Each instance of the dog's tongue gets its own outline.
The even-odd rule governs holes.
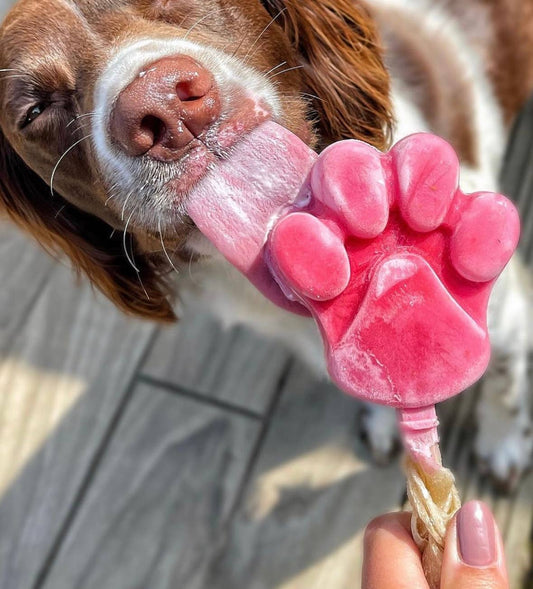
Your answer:
[[[301,305],[288,299],[274,280],[263,259],[263,250],[268,232],[283,209],[296,200],[317,157],[297,136],[273,122],[266,122],[249,134],[233,148],[229,159],[222,162],[202,180],[190,195],[187,205],[188,213],[200,231],[211,241],[230,263],[238,269],[267,297],[280,306],[297,313],[308,314],[307,310]]]

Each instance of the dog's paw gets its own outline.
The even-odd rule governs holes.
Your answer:
[[[489,476],[497,489],[507,493],[515,489],[522,476],[533,464],[533,429],[531,423],[525,423],[519,419],[508,417],[499,420],[499,424],[483,425],[479,428],[476,439],[474,452],[481,472]]]
[[[513,253],[518,241],[519,223],[516,209],[505,197],[492,193],[463,194],[458,187],[459,165],[456,154],[446,142],[432,135],[417,135],[401,141],[386,155],[361,142],[347,141],[334,144],[321,155],[310,176],[309,201],[276,223],[269,240],[269,262],[283,290],[309,308],[320,326],[326,348],[330,375],[342,389],[366,400],[402,407],[430,405],[462,391],[480,377],[487,365],[490,352],[486,321],[487,304],[492,285]]]
[[[373,404],[368,404],[362,412],[360,424],[360,433],[369,450],[373,461],[380,466],[384,466],[389,464],[399,451],[401,446],[397,420],[395,411],[391,408]]]

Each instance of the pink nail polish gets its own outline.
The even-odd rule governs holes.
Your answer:
[[[458,513],[457,520],[457,532],[459,552],[460,556],[464,563],[470,566],[486,567],[496,562],[497,556],[496,525],[492,514],[486,505],[477,501],[472,501],[465,504]]]

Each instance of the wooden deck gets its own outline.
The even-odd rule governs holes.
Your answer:
[[[404,481],[397,462],[386,468],[375,468],[358,436],[356,425],[362,406],[314,377],[279,347],[241,328],[225,331],[208,315],[187,317],[177,326],[166,330],[124,318],[85,283],[76,289],[69,269],[57,264],[11,227],[0,225],[0,267],[4,278],[0,291],[0,589],[353,589],[359,586],[363,526],[376,514],[400,507],[404,497]],[[513,589],[532,588],[531,561],[533,510],[533,474],[527,475],[513,497],[492,496],[488,483],[477,475],[471,460],[473,393],[445,404],[441,409],[447,463],[456,473],[465,498],[480,497],[491,503],[505,536]],[[521,201],[525,219],[524,250],[533,251],[533,103],[515,134],[503,181],[508,191]]]

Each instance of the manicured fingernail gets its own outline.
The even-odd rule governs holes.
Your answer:
[[[477,501],[472,501],[465,504],[458,513],[457,520],[457,534],[459,546],[459,553],[462,560],[466,565],[473,566],[484,567],[493,564],[497,559],[496,525],[492,514],[486,505]]]

